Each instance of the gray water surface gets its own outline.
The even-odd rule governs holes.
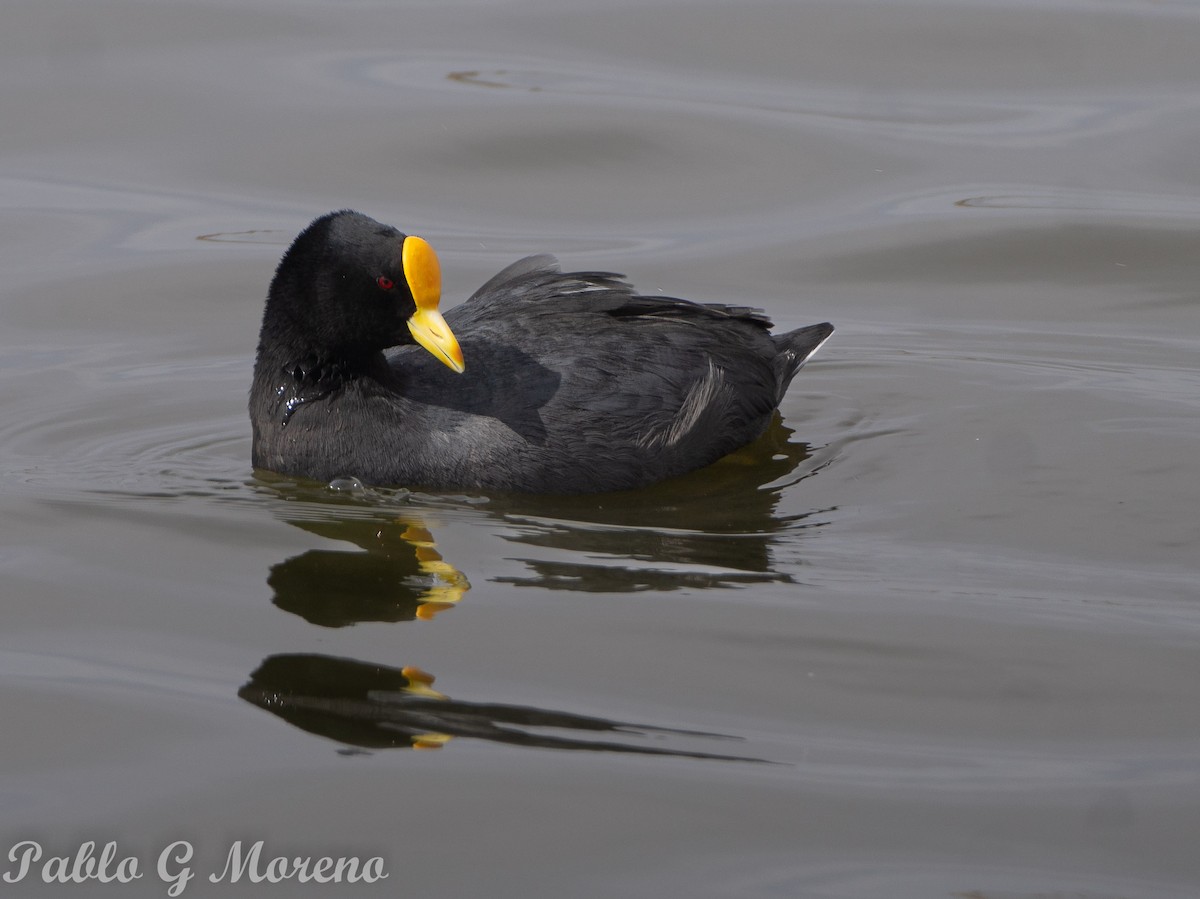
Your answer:
[[[20,839],[69,857],[88,839],[139,859],[143,879],[99,888],[23,880],[18,895],[166,895],[154,862],[173,840],[195,848],[189,896],[287,895],[565,897],[813,897],[817,899],[1189,899],[1200,893],[1200,524],[1200,167],[1200,8],[1184,3],[992,2],[358,2],[9,2],[0,14],[0,676],[0,869]],[[519,255],[552,251],[570,268],[626,271],[641,290],[766,307],[781,330],[830,319],[839,331],[794,383],[768,440],[703,472],[638,493],[564,500],[325,487],[252,472],[245,406],[263,296],[280,253],[311,218],[347,206],[427,238],[440,252],[449,306]],[[381,856],[388,880],[340,886],[209,883],[235,842],[263,840],[267,856]]]

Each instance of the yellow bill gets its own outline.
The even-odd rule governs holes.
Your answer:
[[[465,368],[461,349],[452,331],[438,310],[441,287],[440,266],[435,252],[426,241],[418,237],[407,236],[402,245],[402,260],[405,277],[417,309],[408,320],[407,325],[415,340],[423,347],[455,372],[462,373]]]

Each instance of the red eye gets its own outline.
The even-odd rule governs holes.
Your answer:
[[[377,283],[380,288],[386,291],[389,291],[393,289],[395,285],[393,281],[385,276],[380,275],[377,279]]]

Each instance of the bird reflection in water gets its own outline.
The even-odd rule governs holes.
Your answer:
[[[471,587],[464,574],[442,558],[427,527],[402,518],[334,518],[315,520],[292,520],[293,524],[314,534],[355,543],[366,552],[320,549],[310,550],[272,566],[268,579],[277,606],[320,626],[339,627],[366,621],[393,622],[418,619],[427,620],[457,604]]]
[[[237,694],[242,699],[276,715],[300,729],[360,749],[439,749],[458,737],[532,748],[590,751],[750,762],[767,760],[663,746],[669,740],[702,739],[739,739],[717,734],[657,727],[516,705],[471,702],[452,699],[432,688],[434,677],[414,667],[395,668],[317,654],[280,654],[267,657]],[[629,741],[637,739],[653,739],[660,744],[652,746]]]
[[[776,511],[782,489],[814,473],[808,446],[788,439],[792,433],[776,416],[764,437],[706,469],[640,490],[609,494],[558,497],[498,494],[479,500],[430,497],[437,505],[470,506],[470,514],[496,521],[495,535],[522,548],[514,558],[527,568],[528,575],[493,575],[492,582],[565,591],[613,593],[718,588],[748,584],[792,583],[792,575],[779,569],[773,554],[782,533],[794,547],[796,531],[821,527],[823,509],[783,516]],[[428,619],[459,602],[470,587],[466,576],[437,549],[419,497],[371,490],[364,496],[332,496],[317,487],[305,488],[284,480],[263,484],[288,501],[283,508],[290,524],[320,536],[353,544],[363,550],[313,549],[272,566],[268,580],[277,606],[320,626],[339,627],[359,622]]]

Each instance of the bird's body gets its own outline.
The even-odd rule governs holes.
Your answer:
[[[388,248],[413,240],[353,212],[318,218],[284,256],[269,295],[250,402],[256,467],[318,479],[352,475],[373,484],[450,489],[493,489],[545,493],[587,493],[640,487],[705,466],[755,439],[765,430],[792,377],[834,329],[826,323],[772,336],[768,319],[755,309],[639,295],[617,275],[599,272],[562,273],[552,257],[535,256],[513,263],[444,317],[462,349],[455,372],[439,349],[401,342],[404,329],[363,322],[381,332],[359,342],[340,336],[323,348],[320,328],[292,327],[292,319],[303,314],[335,315],[329,295],[306,299],[291,295],[307,281],[322,282],[330,296],[343,284],[353,304],[382,302],[364,285],[401,280],[388,273]],[[354,246],[348,263],[337,262],[341,248],[379,242],[375,252]],[[307,240],[315,229],[325,239],[323,252],[310,252],[320,241]],[[365,266],[363,278],[353,276],[354,265]],[[415,306],[401,299],[400,315]]]

